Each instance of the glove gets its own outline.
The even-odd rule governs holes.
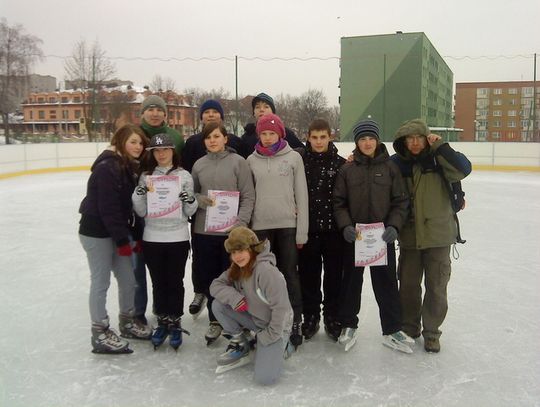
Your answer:
[[[234,309],[235,311],[240,312],[247,312],[248,310],[248,304],[245,298],[242,298],[242,300],[238,302],[238,303]]]
[[[192,204],[194,201],[195,203],[195,197],[192,195],[188,195],[190,194],[186,191],[182,191],[179,195],[180,201],[190,204]]]
[[[391,226],[387,226],[384,231],[382,235],[382,240],[383,238],[384,242],[388,244],[394,242],[398,237],[398,233],[395,227]]]
[[[350,225],[344,228],[342,233],[345,240],[346,241],[350,243],[353,243],[356,239],[356,231],[354,227]]]
[[[145,195],[146,195],[147,191],[147,188],[142,186],[138,186],[137,188],[136,186],[135,193],[140,196]]]
[[[130,244],[125,244],[125,245],[118,247],[117,248],[117,254],[120,256],[131,256],[133,252],[132,248],[131,248]]]
[[[138,239],[135,243],[135,245],[132,249],[133,253],[142,253],[142,242],[139,240]]]
[[[200,194],[196,196],[196,198],[198,202],[198,206],[203,209],[205,209],[209,206],[213,206],[214,202],[214,200],[208,196],[202,195],[201,196]]]

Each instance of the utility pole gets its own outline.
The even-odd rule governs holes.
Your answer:
[[[537,90],[536,81],[536,59],[537,55],[538,54],[534,53],[534,57],[533,78],[533,91],[532,114],[532,141],[534,142],[539,141],[536,132],[537,134],[536,116],[537,118],[536,111]]]
[[[236,107],[235,118],[235,135],[240,135],[238,134],[239,118],[238,120],[239,114],[239,109],[238,88],[238,57],[239,56],[235,55],[235,103]]]

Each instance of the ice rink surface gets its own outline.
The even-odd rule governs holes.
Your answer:
[[[464,182],[468,207],[460,214],[463,236],[468,243],[458,246],[460,258],[454,261],[449,290],[449,312],[443,328],[440,354],[427,354],[419,338],[411,355],[397,352],[382,346],[378,311],[366,272],[357,346],[346,353],[328,338],[322,330],[285,363],[285,371],[279,383],[271,387],[253,385],[252,366],[248,365],[220,376],[215,375],[215,358],[228,344],[223,337],[207,349],[203,336],[207,327],[206,311],[196,321],[186,314],[182,325],[191,332],[177,354],[167,345],[155,352],[149,342],[131,341],[134,354],[117,356],[91,354],[88,305],[89,273],[85,256],[77,236],[78,206],[85,193],[87,171],[17,177],[0,181],[0,407],[77,406],[235,406],[326,406],[540,406],[540,173],[473,172]],[[113,278],[107,305],[113,328],[118,327],[116,285]],[[189,262],[186,272],[186,309],[192,298]]]

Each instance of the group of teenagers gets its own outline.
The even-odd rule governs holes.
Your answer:
[[[355,149],[347,159],[341,157],[332,141],[331,129],[325,120],[315,119],[309,128],[305,145],[283,123],[270,96],[261,92],[252,101],[255,122],[246,125],[242,138],[226,132],[222,105],[216,100],[206,100],[200,107],[202,131],[185,140],[166,124],[166,101],[153,94],[142,102],[141,125],[125,124],[117,129],[108,148],[93,163],[85,197],[81,203],[79,237],[88,259],[91,279],[89,300],[92,350],[97,353],[131,353],[127,339],[149,339],[157,349],[165,340],[176,350],[187,333],[180,322],[184,312],[184,277],[187,258],[192,253],[191,275],[195,297],[188,310],[196,317],[206,305],[210,325],[204,337],[209,345],[223,335],[230,341],[216,362],[223,371],[248,362],[254,348],[255,381],[269,385],[279,378],[285,358],[319,331],[322,310],[324,329],[329,337],[348,350],[357,340],[364,267],[355,267],[355,241],[360,238],[356,224],[385,223],[382,239],[387,246],[387,265],[370,266],[371,280],[379,311],[384,345],[409,354],[416,339],[422,335],[426,352],[440,352],[440,329],[447,312],[447,287],[451,272],[450,249],[459,235],[448,186],[471,173],[471,163],[418,119],[405,122],[397,131],[393,145],[396,154],[391,157],[382,141],[378,123],[370,119],[359,121],[353,128]],[[177,199],[178,217],[149,217],[148,194],[154,191],[150,176],[177,176],[181,187]],[[239,196],[236,223],[224,233],[205,228],[206,210],[216,204],[209,191],[235,191]],[[105,302],[112,272],[118,283],[120,337],[110,326]],[[151,278],[156,327],[152,329],[145,316],[147,302],[146,267]],[[399,259],[397,269],[395,241],[399,239]]]

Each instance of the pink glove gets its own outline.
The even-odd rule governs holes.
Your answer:
[[[247,312],[248,310],[248,304],[245,298],[243,298],[236,306],[234,309],[235,311],[240,312]]]

